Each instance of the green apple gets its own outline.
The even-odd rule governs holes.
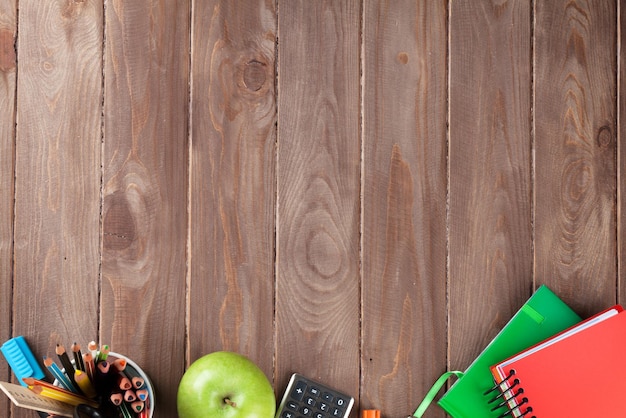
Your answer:
[[[237,353],[225,351],[221,351],[208,354],[194,361],[184,374],[178,387],[177,400],[177,407],[179,418],[273,418],[275,413],[276,401],[272,386],[264,373],[256,364],[246,357]]]

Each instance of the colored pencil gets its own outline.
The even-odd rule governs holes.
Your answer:
[[[95,362],[96,358],[97,360],[98,350],[98,346],[96,342],[95,341],[91,341],[88,345],[88,349],[91,353],[92,356]]]
[[[93,379],[95,377],[96,373],[95,368],[95,364],[91,352],[88,352],[83,355],[83,359],[85,366],[86,371],[89,376]]]
[[[137,397],[134,391],[130,390],[126,390],[124,393],[124,400],[129,403],[131,403],[137,400]]]
[[[27,377],[22,379],[24,383],[28,386],[33,386],[37,385],[42,386],[54,388],[58,388],[60,387],[54,385],[54,384],[44,381],[36,379],[31,377]]]
[[[143,386],[145,382],[136,369],[131,366],[127,365],[125,372],[127,376],[131,381],[136,390]]]
[[[147,400],[149,393],[147,389],[140,389],[135,392],[138,398],[143,401]]]
[[[86,371],[81,350],[81,346],[75,342],[74,342],[71,347],[72,353],[73,351],[74,361],[76,369],[83,371]]]
[[[126,403],[122,403],[118,408],[119,408],[123,416],[123,418],[133,418],[133,416],[128,407]]]
[[[65,349],[62,345],[58,344],[57,343],[55,351],[61,363],[65,369],[65,373],[69,375],[73,375],[75,368],[70,359]]]
[[[75,385],[74,375],[75,369],[70,360],[65,349],[61,344],[57,344],[55,351],[65,370],[65,373],[73,384]]]
[[[145,403],[141,401],[135,401],[131,403],[131,410],[137,413],[141,412],[144,408],[145,407]]]
[[[45,366],[59,383],[62,387],[74,393],[78,393],[77,389],[69,379],[67,376],[51,358],[44,357],[44,364]]]
[[[122,375],[121,374],[118,378],[117,385],[120,389],[124,390],[128,390],[132,389],[132,384],[128,378]]]
[[[75,374],[75,380],[77,384],[81,390],[85,395],[90,398],[94,398],[98,395],[87,373],[76,369]]]
[[[123,359],[117,358],[119,359],[114,360],[112,364],[113,368],[118,372],[121,372],[125,370],[127,366],[127,363],[125,359]]]
[[[98,354],[98,356],[96,362],[107,360],[110,349],[108,345],[103,345],[100,350]]]
[[[110,400],[114,405],[119,406],[123,401],[124,400],[123,395],[121,392],[115,392],[110,395]]]
[[[60,388],[44,386],[40,385],[28,386],[33,392],[37,394],[48,398],[53,399],[75,406],[81,404],[85,404],[89,405],[93,407],[98,407],[98,404],[92,400]]]
[[[104,375],[108,374],[109,373],[111,364],[107,361],[102,361],[97,364],[97,367],[99,374]]]

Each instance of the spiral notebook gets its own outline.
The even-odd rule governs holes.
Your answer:
[[[487,403],[489,399],[484,392],[493,386],[493,378],[489,370],[491,365],[533,345],[581,321],[581,318],[545,285],[538,288],[464,372],[449,372],[443,375],[437,382],[412,416],[418,417],[422,416],[437,393],[445,383],[448,376],[453,374],[460,377],[438,401],[439,406],[454,418],[497,418],[501,412],[491,410],[494,406]]]
[[[567,330],[491,367],[491,371],[506,404],[514,417],[560,418],[587,418],[591,417],[614,418],[622,418],[626,416],[626,407],[623,396],[626,392],[626,313],[620,305],[616,305]]]

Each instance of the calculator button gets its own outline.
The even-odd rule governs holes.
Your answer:
[[[342,410],[338,408],[333,408],[331,413],[333,417],[341,417],[343,414],[343,410]]]
[[[346,404],[346,400],[340,397],[339,397],[335,399],[335,405],[339,406],[340,407],[344,407]]]
[[[289,400],[289,401],[286,402],[285,406],[289,409],[293,410],[297,410],[298,405],[299,404],[294,401]]]
[[[285,411],[281,416],[281,418],[295,418],[295,414],[294,413],[289,411]]]
[[[310,416],[312,412],[312,409],[308,407],[305,406],[301,408],[299,412],[304,416]]]
[[[330,402],[333,400],[333,396],[332,394],[328,392],[324,392],[322,395],[322,399],[325,401]]]
[[[302,400],[305,391],[307,386],[306,383],[302,382],[303,381],[298,381],[295,386],[292,392],[291,397],[299,401]]]
[[[308,406],[312,406],[311,407],[315,405],[315,399],[312,398],[308,396],[304,399],[304,403]]]
[[[317,406],[320,411],[325,412],[329,410],[329,405],[327,403],[321,402]]]
[[[324,414],[319,412],[318,412],[313,415],[313,418],[325,418]]]
[[[319,397],[320,393],[321,392],[319,388],[314,386],[311,386],[309,389],[309,393],[315,397]]]

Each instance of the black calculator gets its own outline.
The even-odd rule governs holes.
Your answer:
[[[291,376],[282,400],[278,408],[275,418],[348,418],[354,402],[354,398],[329,387],[329,386],[316,382],[296,373]]]

